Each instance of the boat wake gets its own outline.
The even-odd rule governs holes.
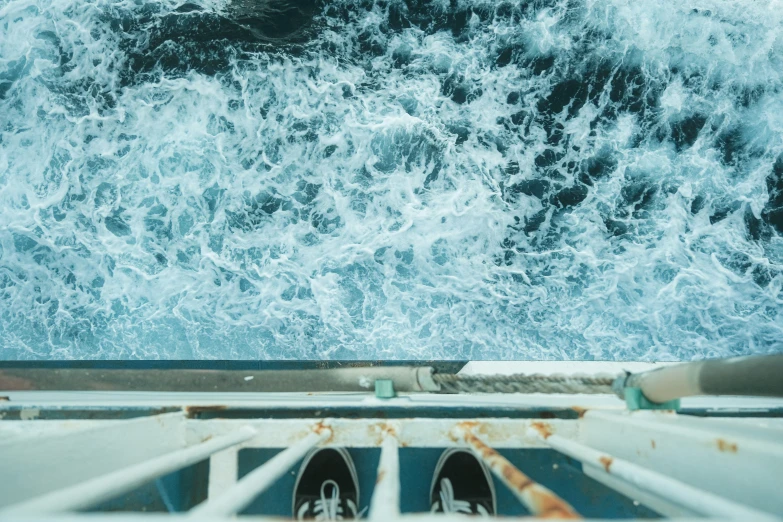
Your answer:
[[[700,0],[647,2],[627,0],[399,0],[275,1],[0,0],[0,359],[142,358],[219,359],[325,358],[661,360],[783,351],[783,7],[779,1]]]

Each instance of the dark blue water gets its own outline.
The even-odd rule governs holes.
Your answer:
[[[144,358],[251,359],[260,358],[680,359],[780,351],[783,343],[783,9],[778,4],[729,0],[409,1],[272,2],[268,1],[0,0],[0,359]]]

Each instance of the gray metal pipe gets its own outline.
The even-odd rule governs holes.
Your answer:
[[[645,397],[652,402],[661,403],[680,398],[699,395],[717,395],[783,397],[783,353],[765,356],[752,356],[728,359],[708,360],[669,366],[646,372],[629,375],[623,379],[621,388],[628,387],[640,388]],[[619,389],[615,386],[615,390],[623,399]]]
[[[253,371],[223,370],[174,370],[68,369],[12,368],[0,370],[0,391],[145,391],[168,392],[373,392],[376,379],[392,380],[396,392],[421,392],[438,391],[440,387],[432,379],[433,367],[389,366],[314,370],[275,370]]]

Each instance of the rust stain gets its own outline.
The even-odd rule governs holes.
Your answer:
[[[541,518],[576,519],[582,518],[573,508],[555,494],[544,487],[539,485],[490,447],[469,431],[465,431],[464,436],[465,441],[480,453],[489,466],[503,477],[510,488],[523,497],[533,513]],[[550,430],[546,436],[552,435]],[[544,423],[533,423],[537,424],[543,424],[548,428]]]
[[[394,437],[397,438],[397,434],[396,430],[393,426],[386,424],[381,425],[381,429],[383,433]]]
[[[606,456],[600,456],[599,461],[603,466],[606,472],[608,473],[610,472],[610,468],[613,462],[613,458]]]
[[[386,435],[390,435],[398,440],[398,445],[402,447],[407,447],[409,443],[404,443],[399,440],[398,434],[394,426],[384,423],[379,423],[368,425],[367,430],[368,437],[373,438],[374,444],[376,446],[381,446]]]
[[[448,435],[452,440],[456,441],[460,438],[457,432],[461,429],[465,434],[465,438],[472,430],[472,429],[479,425],[480,423],[476,421],[463,421],[456,424],[454,429],[449,430]]]
[[[323,444],[327,444],[331,443],[334,437],[335,433],[332,427],[329,426],[324,423],[324,419],[315,424],[312,428],[313,431],[319,435],[323,434],[325,430],[328,430],[329,434],[328,438],[321,443]]]
[[[537,431],[542,438],[546,439],[552,435],[553,431],[551,425],[547,423],[543,422],[531,422],[531,427]]]
[[[531,479],[518,470],[508,466],[502,466],[502,475],[511,485],[514,490],[521,492],[535,484]]]
[[[583,407],[577,406],[573,406],[571,409],[575,411],[578,415],[579,418],[583,418],[588,409]]]
[[[376,481],[376,485],[380,484],[384,478],[386,474],[386,471],[384,470],[380,470],[377,476]]]
[[[200,415],[204,413],[212,413],[226,410],[229,408],[225,405],[213,405],[211,406],[184,406],[184,412],[188,418],[196,418]]]
[[[656,449],[656,442],[653,440],[651,440],[651,447],[652,449]]]
[[[542,486],[535,485],[536,487],[530,489],[529,494],[532,502],[536,505],[538,510],[537,517],[547,519],[581,519],[582,517],[570,506],[547,489]]]
[[[367,431],[368,437],[373,438],[375,447],[382,445],[383,439],[383,424],[372,424],[367,426]]]
[[[737,453],[738,447],[736,443],[732,443],[720,438],[716,440],[719,451],[724,452]]]

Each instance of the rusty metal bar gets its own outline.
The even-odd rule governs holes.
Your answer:
[[[472,432],[471,426],[462,424],[454,430],[455,440],[463,439],[478,457],[486,463],[492,471],[512,492],[526,507],[532,514],[544,518],[577,519],[583,518],[570,505],[550,490],[534,481],[515,467],[495,450],[486,444]]]
[[[190,515],[197,517],[208,516],[212,517],[233,515],[245,508],[260,494],[266,490],[314,447],[319,443],[329,438],[332,433],[330,429],[322,425],[318,425],[313,432],[274,457],[263,465],[255,469],[222,494],[213,499],[209,499],[190,511]]]
[[[245,427],[230,434],[209,440],[200,444],[176,451],[127,467],[88,480],[8,507],[0,511],[0,518],[4,518],[8,515],[34,515],[84,509],[133,489],[155,478],[198,462],[223,449],[237,445],[256,436],[257,432],[251,428]]]
[[[780,519],[752,508],[739,504],[638,465],[618,458],[557,435],[537,432],[538,436],[554,449],[581,462],[585,465],[601,469],[606,473],[619,478],[639,488],[657,495],[705,516],[724,517],[743,520],[766,521],[779,521]]]
[[[375,488],[370,509],[369,518],[373,520],[385,520],[398,517],[400,513],[400,492],[398,440],[393,430],[387,429],[384,435]]]

